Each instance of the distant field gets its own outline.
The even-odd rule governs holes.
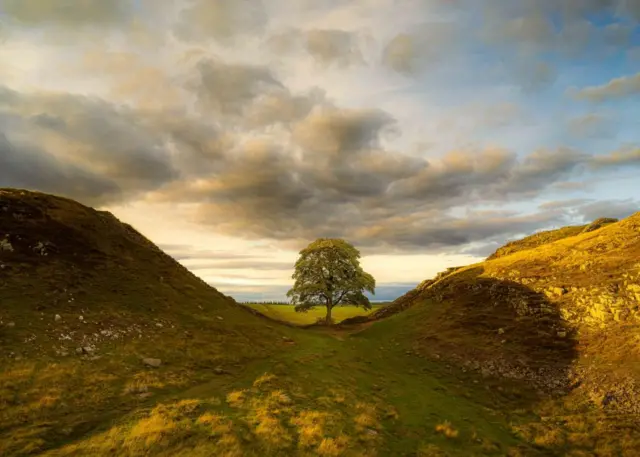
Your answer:
[[[287,305],[251,303],[246,305],[274,319],[280,320],[302,325],[315,323],[318,319],[326,317],[326,309],[323,307],[318,307],[303,313],[301,312],[296,312],[292,305]],[[373,304],[373,308],[369,310],[352,306],[338,306],[333,309],[332,314],[334,321],[338,322],[351,317],[369,314],[384,304]]]

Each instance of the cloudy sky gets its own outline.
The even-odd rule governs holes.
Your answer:
[[[587,222],[601,216],[624,217],[640,209],[640,0],[0,0],[0,186],[34,189],[71,197],[111,212],[130,223],[203,278],[239,300],[281,298],[288,287],[297,250],[319,236],[345,237],[363,252],[363,264],[378,280],[379,299],[391,298],[446,267],[478,261],[506,240],[542,229]]]

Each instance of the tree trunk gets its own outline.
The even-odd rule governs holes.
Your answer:
[[[326,324],[327,325],[329,326],[332,325],[332,306],[329,304],[327,304]]]

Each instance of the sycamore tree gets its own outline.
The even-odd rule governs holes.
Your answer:
[[[329,326],[332,322],[332,309],[337,306],[351,305],[371,310],[371,304],[364,291],[375,293],[375,279],[360,266],[360,252],[352,245],[341,239],[330,239],[320,238],[310,244],[304,249],[299,252],[300,256],[295,265],[295,271],[292,277],[295,281],[293,287],[288,291],[287,295],[295,306],[295,311],[304,312],[319,306],[324,306],[326,310],[326,322]]]

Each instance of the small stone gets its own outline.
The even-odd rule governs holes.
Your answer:
[[[85,320],[84,319],[84,318],[81,314],[81,317],[80,315],[78,319],[81,321]]]
[[[56,314],[54,318],[54,320],[55,322],[59,322],[62,318],[59,314]]]
[[[565,331],[558,331],[557,334],[558,337],[561,338],[566,338],[567,334],[567,332]]]
[[[160,359],[150,358],[145,358],[142,360],[144,364],[148,366],[157,368],[157,367],[161,366],[162,363]]]
[[[163,324],[161,323],[156,323],[156,327],[161,328],[163,327]]]
[[[12,328],[15,327],[16,323],[15,325],[15,322],[8,322],[6,325],[6,327]]]
[[[77,347],[79,348],[76,348],[75,352],[80,355],[84,353],[83,348],[81,347]]]
[[[375,436],[379,434],[378,433],[376,430],[371,429],[367,429],[367,434],[371,436]]]
[[[286,336],[282,336],[282,340],[285,342],[290,343],[294,342],[294,340]]]
[[[498,330],[498,334],[502,335],[503,333],[504,335],[505,331],[503,328],[499,328]]]
[[[222,375],[228,373],[225,370],[220,367],[216,367],[213,371],[214,371],[214,373],[218,375]]]
[[[219,320],[224,320],[222,316],[217,316],[215,317]]]
[[[89,346],[86,346],[82,348],[83,352],[89,354],[94,352],[94,348],[93,348]]]
[[[14,251],[14,249],[8,238],[4,238],[6,239],[0,240],[0,249],[1,251],[12,252]]]

